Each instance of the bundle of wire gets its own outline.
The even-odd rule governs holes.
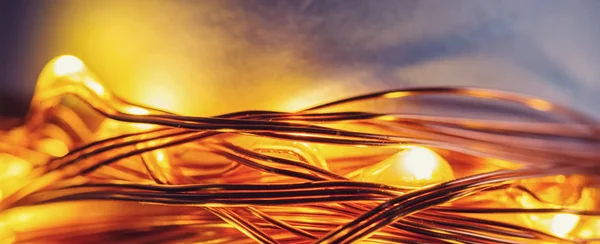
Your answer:
[[[114,95],[74,56],[61,56],[50,62],[41,74],[26,122],[0,134],[0,242],[15,243],[429,243],[592,243],[600,240],[600,129],[594,120],[573,110],[543,100],[500,91],[471,88],[426,88],[395,90],[354,97],[295,112],[246,111],[211,117],[184,116],[130,103]],[[410,103],[415,110],[408,113]]]

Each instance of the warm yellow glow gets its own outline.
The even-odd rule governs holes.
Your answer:
[[[544,200],[541,202],[534,197],[519,190],[509,192],[521,206],[528,209],[543,208],[563,208],[581,210],[596,210],[598,205],[596,189],[582,186],[582,177],[575,175],[568,176],[562,175],[520,181],[520,184],[536,194],[538,198]],[[599,233],[594,225],[595,217],[583,217],[575,214],[565,213],[550,213],[546,214],[526,214],[522,215],[523,219],[530,227],[559,237],[572,238],[592,238]]]
[[[157,150],[152,152],[158,164],[161,168],[166,169],[170,168],[170,164],[164,150]]]
[[[128,113],[126,114],[139,115],[148,115],[150,112],[146,109],[138,107],[132,106],[122,107],[123,112]]]
[[[22,177],[26,175],[30,172],[31,168],[31,164],[24,160],[8,154],[0,153],[0,182],[5,180],[9,180]]]
[[[394,92],[385,94],[384,97],[387,98],[398,98],[410,95],[410,92],[402,91],[398,91],[400,92]]]
[[[416,147],[408,150],[402,154],[401,162],[401,166],[410,173],[418,180],[428,180],[432,178],[434,172],[438,166],[439,156],[434,152],[426,148]]]
[[[401,186],[414,187],[423,186],[448,181],[454,179],[453,171],[448,162],[432,150],[422,147],[415,146],[399,152],[388,158],[380,162],[365,169],[362,174],[362,180],[366,181],[382,183]]]
[[[42,152],[46,153],[55,157],[61,157],[67,154],[69,151],[68,147],[61,141],[53,138],[47,138],[39,141],[36,145],[36,149]]]
[[[582,223],[585,222],[582,226],[581,231],[580,229],[579,236],[582,238],[600,238],[600,218],[594,218],[582,219],[578,222]]]
[[[69,55],[65,55],[57,58],[54,65],[54,69],[53,70],[56,75],[61,76],[67,75],[79,72],[83,70],[84,69],[84,65],[82,61],[76,57]]]
[[[527,105],[537,110],[544,111],[548,111],[552,109],[552,104],[546,101],[539,99],[531,99],[527,101]]]
[[[0,222],[0,244],[6,244],[13,243],[15,240],[15,236],[13,232],[7,224],[1,221]]]
[[[148,130],[153,128],[157,126],[156,125],[143,123],[132,123],[130,126],[136,129],[143,130]]]
[[[553,217],[550,229],[553,234],[560,237],[564,237],[574,229],[577,225],[579,221],[580,217],[576,215],[572,214],[557,214]]]
[[[89,77],[85,77],[83,81],[85,85],[86,86],[93,91],[99,96],[103,97],[106,93],[104,86],[96,81]]]

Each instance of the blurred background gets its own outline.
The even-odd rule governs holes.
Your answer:
[[[206,116],[247,109],[293,110],[353,95],[387,89],[417,86],[475,86],[513,91],[545,98],[600,117],[600,86],[600,0],[502,0],[490,1],[468,0],[405,0],[297,0],[289,1],[261,0],[186,1],[128,0],[78,0],[34,1],[0,1],[0,117],[25,115],[39,73],[45,63],[57,55],[70,54],[80,58],[117,94],[129,100],[180,113]]]

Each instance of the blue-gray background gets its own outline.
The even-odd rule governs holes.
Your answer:
[[[132,97],[136,101],[178,112],[207,115],[242,109],[294,109],[359,93],[411,86],[464,85],[510,90],[541,97],[578,108],[599,117],[600,87],[600,1],[568,0],[433,0],[411,1],[390,0],[256,1],[202,1],[84,0],[40,1],[1,1],[0,6],[0,115],[21,115],[25,112],[39,72],[45,63],[54,56],[67,53],[80,57],[118,94]]]

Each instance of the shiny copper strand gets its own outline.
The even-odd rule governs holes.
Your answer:
[[[42,159],[31,172],[27,182],[0,202],[0,210],[8,212],[17,208],[29,208],[37,205],[116,201],[124,208],[156,208],[162,211],[129,214],[125,211],[113,216],[79,220],[24,232],[15,231],[13,241],[17,243],[302,243],[346,243],[360,241],[367,243],[581,243],[594,241],[578,237],[560,236],[528,226],[522,221],[503,221],[507,215],[516,220],[525,214],[568,213],[598,219],[600,209],[572,209],[567,206],[531,208],[495,201],[496,197],[514,194],[524,194],[540,202],[545,201],[522,183],[529,179],[566,175],[579,175],[585,178],[585,187],[598,187],[600,132],[595,121],[569,109],[551,103],[542,113],[558,116],[568,122],[509,122],[428,115],[393,113],[378,110],[352,111],[351,108],[377,100],[395,101],[399,105],[405,97],[446,96],[481,99],[539,110],[531,101],[542,101],[505,92],[471,88],[422,88],[380,92],[333,102],[294,113],[263,111],[247,111],[212,117],[189,117],[150,109],[147,115],[120,113],[114,102],[103,99],[84,86],[37,102],[48,105],[33,106],[29,121],[20,129],[28,138],[39,139],[45,124],[57,125],[72,141],[69,154],[61,157],[44,155],[29,146],[8,143],[11,131],[3,132],[0,142],[11,146],[0,148],[4,152],[31,160],[37,155]],[[374,164],[407,145],[416,145],[431,148],[443,154],[459,176],[454,180],[423,187],[406,186],[356,180],[352,173]],[[71,104],[79,104],[122,126],[144,123],[156,126],[134,131],[118,131],[104,140],[90,135],[99,132],[85,127],[85,116]],[[304,143],[312,148],[321,147],[321,151],[254,148],[244,141],[263,141],[269,145]],[[329,156],[319,155],[326,150],[342,152],[355,149],[370,153],[350,156],[340,153]],[[161,165],[152,153],[157,151],[169,159],[169,166]],[[192,159],[183,155],[197,153]]]

